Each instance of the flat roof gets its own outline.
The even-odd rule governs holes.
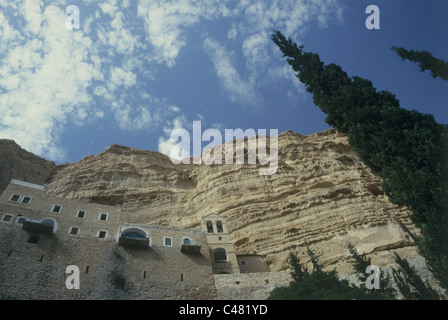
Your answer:
[[[45,191],[45,187],[44,185],[40,185],[27,182],[15,179],[12,179],[10,183],[27,187],[32,188],[39,190]]]

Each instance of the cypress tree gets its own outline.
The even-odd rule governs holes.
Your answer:
[[[348,247],[349,251],[352,256],[352,264],[355,270],[357,275],[360,282],[360,288],[363,289],[365,294],[370,296],[372,299],[381,300],[394,300],[397,294],[396,290],[393,288],[391,278],[389,275],[382,270],[380,270],[380,274],[379,278],[380,282],[380,286],[379,289],[374,288],[368,289],[366,285],[368,280],[369,275],[366,273],[367,267],[372,265],[370,258],[367,258],[365,254],[360,254],[357,250],[353,245],[349,244]]]
[[[393,94],[387,91],[377,91],[370,81],[356,76],[350,78],[340,67],[334,64],[325,65],[316,53],[305,52],[302,46],[298,46],[280,32],[276,30],[272,35],[272,39],[282,52],[288,63],[297,74],[298,79],[305,85],[307,91],[312,94],[314,103],[327,115],[326,122],[341,132],[346,133],[350,144],[364,162],[383,179],[382,185],[385,193],[394,204],[407,206],[411,212],[411,219],[420,229],[422,236],[416,240],[420,252],[425,258],[431,270],[442,286],[448,291],[448,130],[446,125],[437,124],[433,116],[401,108],[398,101]]]
[[[409,50],[399,47],[393,46],[391,49],[396,52],[398,56],[402,57],[402,61],[407,60],[414,62],[418,64],[421,72],[427,70],[431,71],[431,76],[434,78],[439,77],[445,80],[448,80],[448,63],[442,59],[435,58],[430,52],[426,51]]]
[[[440,300],[441,298],[438,292],[431,287],[428,282],[424,282],[407,260],[403,259],[397,254],[395,252],[395,260],[398,265],[398,269],[392,268],[394,281],[398,288],[404,299],[409,300]]]
[[[288,261],[290,265],[292,280],[288,286],[279,287],[272,290],[268,299],[271,300],[342,300],[365,299],[371,299],[371,296],[365,294],[363,290],[351,284],[346,280],[339,279],[336,271],[323,271],[323,267],[314,252],[307,246],[307,252],[313,267],[310,271],[297,256],[291,253]]]

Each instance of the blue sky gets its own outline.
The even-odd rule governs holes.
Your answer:
[[[193,121],[201,121],[203,131],[208,128],[225,129],[276,129],[280,132],[291,130],[303,134],[309,134],[326,129],[325,116],[313,103],[311,97],[296,78],[270,38],[272,30],[279,30],[310,51],[318,53],[324,62],[339,64],[351,76],[360,76],[371,80],[378,90],[388,90],[395,94],[403,107],[434,115],[439,123],[448,123],[448,84],[440,79],[433,79],[428,72],[421,73],[414,63],[402,61],[389,47],[396,46],[433,52],[434,56],[448,60],[448,0],[315,0],[267,0],[263,1],[247,0],[194,0],[64,1],[14,1],[0,0],[0,138],[13,139],[25,149],[57,163],[75,162],[90,154],[98,154],[113,143],[167,153],[173,144],[169,139],[171,131],[177,127],[191,131]],[[365,27],[366,7],[373,4],[380,8],[380,30],[369,30]],[[80,30],[67,30],[65,8],[74,4],[80,9]]]

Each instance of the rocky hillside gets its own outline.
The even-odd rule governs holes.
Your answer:
[[[0,193],[2,192],[9,182],[13,178],[38,184],[45,184],[47,180],[55,168],[55,163],[44,159],[24,150],[13,140],[0,139]]]
[[[239,254],[256,253],[264,255],[272,271],[284,270],[287,266],[286,260],[290,251],[305,255],[305,241],[321,256],[320,260],[332,268],[336,267],[340,274],[349,273],[351,269],[348,261],[347,246],[349,242],[371,255],[373,263],[381,267],[393,262],[392,250],[397,250],[402,256],[410,259],[418,256],[415,245],[410,238],[399,226],[398,222],[402,222],[413,230],[406,209],[393,206],[383,194],[380,180],[362,163],[348,144],[346,136],[331,129],[308,136],[287,131],[278,136],[279,156],[279,166],[276,174],[268,176],[259,175],[259,165],[173,165],[169,158],[159,153],[116,145],[95,156],[89,156],[75,163],[56,166],[48,182],[48,192],[54,195],[114,205],[123,204],[125,213],[123,218],[133,222],[187,228],[198,228],[202,217],[212,212],[226,217],[231,237]]]

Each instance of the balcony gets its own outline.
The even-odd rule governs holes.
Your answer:
[[[23,224],[23,228],[24,230],[34,232],[46,234],[52,234],[54,229],[54,224],[55,226],[54,220],[50,219],[34,220],[30,219],[26,219]]]
[[[124,246],[141,248],[145,248],[149,246],[150,240],[149,238],[144,231],[136,229],[128,229],[124,231],[120,234],[119,241],[119,245]]]
[[[183,239],[181,247],[181,252],[187,254],[199,254],[201,249],[201,245],[200,241],[193,241],[189,239]]]

